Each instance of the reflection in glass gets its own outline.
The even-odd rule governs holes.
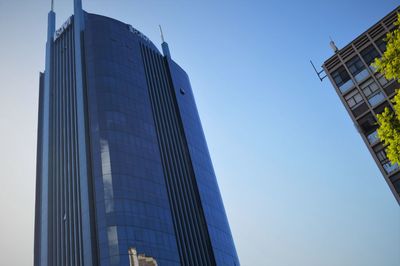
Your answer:
[[[369,100],[368,100],[371,105],[372,106],[374,107],[375,106],[382,102],[385,98],[385,97],[382,92],[378,92],[378,93],[369,98]]]
[[[101,151],[102,175],[103,177],[104,196],[105,202],[106,213],[112,212],[114,210],[113,197],[113,188],[112,179],[111,168],[110,157],[109,146],[107,141],[102,139],[101,141],[100,139]]]
[[[360,72],[354,77],[357,82],[360,82],[367,78],[369,75],[369,73],[367,69],[365,69]]]
[[[110,259],[111,264],[114,265],[119,263],[119,252],[118,241],[117,230],[117,226],[111,226],[107,228],[107,234],[109,251]]]
[[[343,84],[339,87],[339,90],[343,93],[347,92],[348,90],[354,86],[354,84],[352,80],[350,78],[348,81]]]
[[[134,248],[129,248],[128,252],[130,261],[130,266],[158,266],[157,262],[154,258],[150,257],[148,257],[144,254],[137,254],[137,250]]]
[[[377,131],[373,131],[375,132],[370,133],[367,137],[370,144],[374,144],[378,142],[379,140],[378,134]]]
[[[397,170],[399,167],[397,163],[393,164],[389,162],[383,165],[383,166],[386,172],[389,174]]]

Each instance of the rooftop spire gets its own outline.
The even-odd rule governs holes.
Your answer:
[[[74,20],[75,25],[77,25],[79,29],[79,31],[82,31],[84,28],[84,19],[82,5],[82,0],[74,0]]]
[[[82,13],[83,9],[82,11],[82,0],[74,0],[74,14],[77,15],[77,13]]]
[[[163,44],[165,42],[163,33],[161,25],[159,25],[160,33],[161,33],[161,37]]]
[[[162,43],[163,44],[161,44],[164,56],[168,57],[169,58],[171,57],[168,45],[165,41],[164,38],[163,32],[160,24],[159,27],[161,35]]]
[[[54,0],[51,0],[51,11],[54,11]]]

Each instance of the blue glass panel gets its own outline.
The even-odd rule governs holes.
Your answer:
[[[393,164],[389,162],[383,165],[383,166],[386,172],[387,173],[389,174],[394,172],[399,169],[399,167],[397,163],[395,164]]]
[[[367,69],[365,69],[363,70],[354,77],[357,82],[359,83],[366,79],[368,76],[369,78],[369,73]]]
[[[370,144],[374,144],[380,141],[379,140],[379,139],[377,131],[373,131],[375,132],[370,133],[367,137]]]
[[[382,101],[386,99],[385,98],[384,94],[381,92],[378,93],[369,98],[368,100],[371,105],[372,106],[374,107],[375,106],[382,102]]]
[[[339,89],[342,93],[344,93],[348,91],[354,86],[354,82],[350,79],[349,80],[340,86]]]
[[[86,14],[85,44],[87,76],[90,144],[94,187],[94,199],[96,206],[97,238],[103,242],[107,240],[107,245],[99,244],[97,251],[103,265],[129,265],[128,249],[133,246],[140,253],[156,258],[160,265],[179,265],[180,263],[163,171],[158,146],[158,141],[155,128],[139,46],[143,39],[130,32],[126,24],[101,16]],[[151,43],[147,43],[152,49],[157,50]],[[169,240],[167,245],[163,244],[165,239]]]

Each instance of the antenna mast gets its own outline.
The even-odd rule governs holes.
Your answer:
[[[321,71],[317,71],[317,70],[312,61],[310,59],[310,62],[314,70],[321,82],[323,81],[323,78],[324,80],[327,76],[326,74],[324,75],[321,74],[325,71],[322,69]]]
[[[334,52],[335,53],[337,53],[339,50],[335,43],[331,37],[332,36],[329,36],[330,40],[330,44],[331,48]]]
[[[51,11],[54,11],[54,0],[51,0]]]

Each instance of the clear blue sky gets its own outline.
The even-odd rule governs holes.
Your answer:
[[[400,209],[329,82],[319,82],[309,63],[309,58],[319,65],[332,54],[328,44],[330,35],[341,48],[398,5],[395,0],[279,1],[210,1],[156,0],[142,1],[85,0],[84,7],[87,11],[106,15],[131,24],[159,45],[158,24],[162,24],[173,58],[189,73],[238,252],[242,265],[301,266],[400,266]],[[51,1],[39,0],[12,1],[0,0],[0,133],[0,166],[2,170],[0,177],[0,212],[0,265],[32,265],[34,188],[38,87],[38,73],[43,70],[47,12]],[[57,21],[59,26],[72,12],[72,0],[56,0]]]

